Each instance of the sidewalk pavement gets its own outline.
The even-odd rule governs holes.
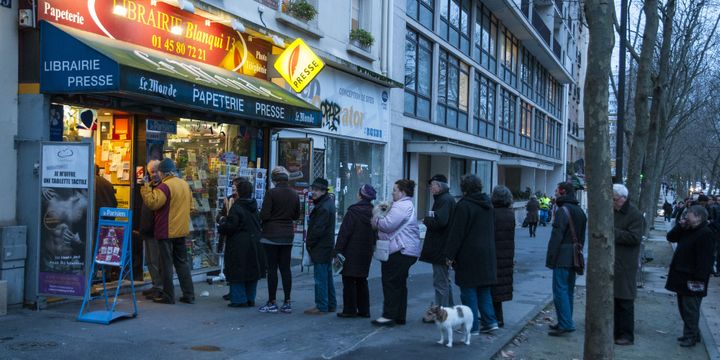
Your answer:
[[[255,308],[228,308],[221,297],[228,289],[220,284],[195,283],[196,304],[162,305],[138,298],[139,313],[137,318],[117,321],[108,325],[77,322],[76,318],[81,302],[73,301],[50,305],[47,310],[37,311],[14,308],[0,320],[0,357],[4,359],[61,359],[82,357],[103,359],[120,357],[172,359],[365,359],[395,359],[399,357],[471,359],[489,359],[516,335],[551,299],[551,273],[544,267],[546,246],[551,227],[539,227],[537,238],[528,238],[527,229],[518,228],[516,234],[516,263],[513,301],[504,303],[506,327],[490,335],[473,336],[470,347],[460,343],[459,336],[455,336],[455,345],[451,350],[438,344],[439,332],[434,325],[423,324],[420,319],[434,297],[431,265],[419,262],[412,267],[408,287],[409,291],[407,325],[390,328],[374,328],[368,319],[341,319],[332,314],[321,316],[304,315],[301,311],[314,305],[313,273],[293,268],[293,314],[262,314]],[[373,261],[369,279],[372,317],[381,316],[382,296],[378,262]],[[257,306],[261,305],[267,297],[266,283],[263,279],[258,289]],[[340,277],[335,277],[338,303],[342,304],[342,288]],[[123,296],[120,306],[130,306],[129,297]],[[459,289],[454,287],[455,300],[459,302]],[[210,292],[206,298],[199,295],[204,291]],[[282,300],[282,289],[277,294]]]

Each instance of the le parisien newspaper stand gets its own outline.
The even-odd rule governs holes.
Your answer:
[[[86,287],[82,306],[77,318],[78,321],[107,324],[118,318],[127,317],[133,318],[137,316],[137,304],[134,289],[132,266],[132,253],[130,237],[131,233],[131,220],[132,212],[126,209],[114,208],[101,208],[99,212],[99,219],[92,265],[90,274],[95,274],[98,268],[101,270],[102,286],[102,293],[94,298],[91,294],[92,276],[88,276],[88,283]],[[121,285],[125,280],[129,280],[133,306],[132,313],[117,310],[118,301]],[[110,266],[119,268],[118,286],[116,287],[112,302],[109,298],[106,279],[106,271]],[[104,310],[89,311],[92,301],[101,299],[104,303]]]

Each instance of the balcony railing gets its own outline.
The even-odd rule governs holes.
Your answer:
[[[541,17],[536,13],[538,12],[533,11],[532,16],[532,23],[535,28],[548,46],[550,46],[551,36],[551,32],[545,24]]]

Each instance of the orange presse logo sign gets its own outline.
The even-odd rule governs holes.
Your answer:
[[[289,45],[278,58],[274,65],[275,68],[291,87],[295,92],[301,92],[324,67],[323,61],[306,45],[302,39],[298,38]]]

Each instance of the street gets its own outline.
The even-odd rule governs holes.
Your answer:
[[[313,282],[311,274],[294,269],[293,288],[293,314],[263,314],[252,308],[230,309],[220,297],[228,291],[225,285],[196,283],[195,290],[198,295],[207,289],[210,297],[198,297],[196,304],[161,305],[138,297],[139,315],[134,319],[121,320],[106,326],[74,321],[81,303],[73,301],[51,306],[40,312],[23,309],[11,310],[7,316],[0,318],[0,347],[4,358],[13,359],[111,358],[238,359],[394,359],[400,356],[414,358],[446,358],[451,354],[454,359],[485,359],[491,357],[546,305],[551,296],[550,273],[544,266],[546,245],[550,227],[538,227],[538,238],[528,238],[526,229],[516,228],[516,258],[514,300],[504,304],[506,326],[492,335],[473,336],[471,346],[462,345],[457,335],[452,349],[436,344],[440,334],[434,324],[422,324],[421,317],[433,298],[431,265],[420,262],[413,266],[408,284],[409,292],[407,325],[390,328],[374,328],[368,319],[339,319],[335,315],[313,316],[302,314],[303,310],[313,306]],[[371,311],[373,319],[381,314],[382,293],[379,275],[379,263],[373,262],[370,278]],[[265,281],[261,281],[258,290],[257,306],[267,299]],[[335,282],[339,306],[342,302],[340,277]],[[459,301],[459,288],[454,288],[455,301]]]

